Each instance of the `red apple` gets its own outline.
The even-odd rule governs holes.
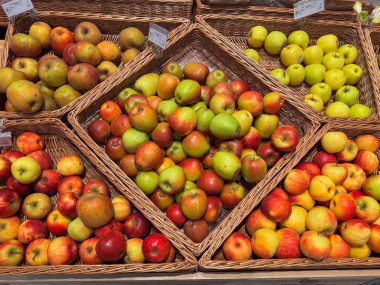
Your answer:
[[[126,242],[125,238],[121,232],[114,230],[105,235],[104,237],[100,238],[95,247],[96,253],[100,260],[107,262],[115,262],[121,259],[125,253]]]
[[[154,110],[149,104],[144,103],[141,103],[134,105],[132,109],[129,112],[129,118],[132,126],[137,129],[143,131],[150,132],[156,127],[158,123],[158,119],[156,114]]]
[[[183,230],[186,236],[190,238],[194,243],[200,243],[208,236],[209,232],[209,227],[206,221],[202,219],[194,221],[190,220],[188,220],[185,224]]]
[[[108,186],[103,180],[97,179],[92,179],[85,184],[82,194],[84,194],[90,192],[95,192],[100,193],[106,196],[110,196],[110,191]]]
[[[284,103],[284,97],[281,93],[275,92],[270,92],[263,97],[263,108],[265,113],[268,114],[274,115],[278,113],[282,108]]]
[[[209,152],[201,158],[201,162],[203,167],[206,168],[212,168],[212,161],[215,154],[218,150],[216,147],[212,146],[211,145]]]
[[[313,159],[313,162],[321,169],[325,164],[330,163],[337,163],[337,157],[333,154],[323,151],[318,151],[315,155]]]
[[[241,163],[241,173],[244,179],[249,183],[254,183],[258,182],[264,178],[267,172],[267,166],[265,161],[261,157],[253,155],[247,155],[242,158]]]
[[[172,129],[177,132],[180,136],[184,136],[189,134],[195,129],[197,122],[197,114],[192,108],[188,107],[181,107],[177,109],[169,116],[168,121]]]
[[[0,157],[3,157],[9,159],[11,162],[12,163],[19,158],[23,157],[25,155],[19,151],[13,150],[9,150],[7,151],[6,151],[1,154],[0,153]]]
[[[379,164],[378,156],[374,153],[369,151],[359,151],[356,156],[354,162],[356,164],[360,166],[364,171],[367,175],[373,174],[378,168]]]
[[[39,150],[43,150],[44,146],[44,143],[42,138],[39,134],[32,132],[24,132],[17,137],[16,144],[20,152],[26,155],[35,151]]]
[[[234,139],[230,140],[227,140],[222,142],[219,146],[219,151],[224,151],[231,152],[240,158],[242,154],[243,149],[242,142],[238,139]]]
[[[291,125],[283,125],[279,127],[272,133],[271,138],[271,140],[273,147],[279,151],[284,152],[289,152],[295,150],[299,142],[299,134],[298,129]]]
[[[232,95],[232,96],[236,102],[237,101],[240,95],[250,90],[250,86],[246,81],[240,80],[234,80],[229,83],[232,89],[233,94]]]
[[[55,52],[59,55],[62,55],[65,48],[68,44],[73,43],[74,43],[74,39],[73,35],[67,28],[61,27],[57,27],[53,28],[50,32],[49,39],[50,45]]]
[[[49,169],[47,170],[43,170],[38,180],[33,183],[33,188],[35,192],[39,193],[43,193],[49,195],[50,195],[54,194],[57,190],[58,185],[60,181],[60,177],[58,173],[58,172]]]
[[[109,124],[107,121],[100,119],[94,119],[87,127],[87,131],[90,137],[97,143],[103,143],[107,138],[111,136],[111,129]]]
[[[121,114],[112,121],[110,127],[112,135],[117,137],[121,137],[124,132],[131,127],[130,121],[128,115],[124,114]]]
[[[238,98],[237,104],[240,111],[241,110],[245,110],[249,111],[252,115],[253,117],[257,116],[261,114],[263,109],[262,96],[259,92],[255,91],[248,91],[241,94]]]
[[[276,230],[276,223],[273,221],[267,218],[262,212],[260,208],[258,208],[251,213],[246,220],[245,228],[247,232],[251,237],[255,231],[261,228],[266,228],[274,230]]]
[[[26,155],[36,160],[39,164],[40,165],[42,170],[46,170],[51,168],[51,159],[50,154],[43,150],[38,150]]]
[[[186,223],[187,219],[183,214],[181,209],[179,205],[177,204],[173,204],[169,206],[166,211],[166,215],[177,227],[182,228],[185,223]]]
[[[312,178],[316,176],[321,175],[321,170],[316,163],[312,162],[301,162],[294,168],[298,169],[303,170],[308,174],[310,180],[310,182]]]
[[[178,165],[183,168],[183,169],[185,172],[187,181],[193,181],[193,182],[197,181],[201,174],[202,170],[202,168],[200,160],[198,158],[188,157],[181,161]]]
[[[123,147],[122,139],[119,137],[112,137],[106,141],[105,147],[105,151],[108,156],[114,161],[119,161],[122,157],[126,155],[126,152]]]
[[[74,193],[69,192],[62,194],[58,199],[57,204],[57,208],[61,214],[62,213],[65,217],[73,218],[77,217],[76,206],[78,199],[78,198]]]
[[[83,188],[84,187],[82,179],[78,176],[73,175],[71,176],[66,176],[62,178],[58,184],[57,189],[59,195],[62,195],[69,192],[79,196],[82,194]]]
[[[208,169],[206,170],[201,172],[199,177],[197,181],[197,187],[203,190],[208,195],[213,195],[218,194],[222,191],[224,184],[224,182],[222,178],[218,176],[214,170],[212,169]]]
[[[194,80],[200,83],[203,83],[206,79],[206,78],[209,73],[209,69],[204,63],[200,62],[191,62],[186,64],[183,68],[183,73],[186,78]]]
[[[276,257],[282,259],[296,258],[300,258],[301,256],[300,245],[300,237],[296,231],[292,229],[288,228],[284,228],[277,231],[278,238],[279,236],[280,243],[275,254]]]
[[[48,260],[50,265],[68,265],[72,263],[76,258],[78,254],[79,249],[77,243],[71,238],[67,236],[59,237],[52,240],[49,245],[48,250]]]
[[[215,196],[208,196],[207,199],[207,209],[205,213],[202,218],[208,223],[215,223],[218,219],[220,216],[222,209],[223,204],[222,203],[221,199]]]
[[[255,149],[260,145],[261,141],[261,137],[259,132],[256,128],[252,127],[251,126],[250,130],[241,140],[244,149],[245,148]]]
[[[6,187],[11,190],[15,191],[19,196],[23,196],[29,193],[31,189],[31,184],[23,184],[19,182],[11,175],[6,181]]]
[[[262,212],[270,219],[276,222],[280,222],[284,221],[290,216],[291,212],[291,206],[290,202],[281,197],[277,195],[270,195],[268,196],[267,196],[262,200],[261,207]]]
[[[212,96],[212,97],[216,95],[217,94],[225,94],[233,98],[234,100],[233,94],[233,90],[230,84],[226,82],[220,82],[216,84],[211,88]]]
[[[0,157],[0,180],[4,180],[8,179],[11,175],[11,166],[12,164],[10,160],[4,157]]]
[[[155,143],[151,141],[147,141],[139,146],[136,151],[135,156],[135,164],[138,169],[145,171],[153,170],[154,169],[160,165],[164,157],[165,153],[163,149]]]
[[[11,216],[15,214],[19,209],[21,204],[21,200],[18,194],[14,191],[7,188],[2,188],[4,189],[0,189],[0,218],[3,218]]]
[[[247,236],[242,233],[238,232],[235,232],[230,235],[226,240],[223,245],[222,250],[224,258],[229,261],[242,261],[251,259],[252,255],[252,250],[251,241]]]
[[[100,113],[101,118],[106,121],[110,124],[113,120],[122,114],[122,111],[120,107],[116,102],[112,101],[107,101],[101,105],[99,115]]]
[[[309,187],[310,181],[309,177],[306,171],[298,169],[293,169],[291,170],[290,170],[285,178],[284,183],[284,187],[287,192],[293,195],[297,195],[301,194],[306,191]]]
[[[168,239],[163,235],[159,233],[155,233],[146,237],[143,242],[142,247],[143,254],[145,257],[149,262],[158,263],[162,262],[166,260],[169,254],[170,247],[170,243]]]
[[[76,58],[74,53],[75,47],[75,43],[70,43],[64,48],[63,53],[63,59],[67,65],[72,66],[78,63],[77,59]]]
[[[245,191],[242,185],[239,184],[235,182],[231,182],[233,183],[228,183],[224,185],[222,191],[219,196],[222,202],[223,206],[229,209],[231,209],[235,207],[242,201],[245,196]]]
[[[138,171],[135,164],[135,154],[127,154],[119,161],[119,165],[121,169],[128,177],[133,178],[137,175]]]
[[[159,122],[155,128],[153,129],[151,133],[151,137],[154,142],[161,147],[168,147],[171,145],[173,138],[173,131],[170,127],[169,123],[165,122]]]
[[[113,231],[119,231],[121,234],[123,231],[123,227],[121,223],[114,220],[111,220],[110,222],[103,226],[95,229],[95,236],[98,238],[102,238],[106,236],[109,233]]]
[[[58,209],[54,210],[47,216],[46,220],[46,224],[49,231],[53,234],[58,236],[67,234],[67,230],[70,223],[71,223],[71,219],[63,215],[57,210]]]
[[[150,198],[152,201],[160,210],[165,211],[168,207],[174,203],[174,196],[166,193],[159,188],[153,191],[153,192],[150,196]]]
[[[96,264],[100,264],[104,263],[102,261],[98,256],[95,249],[99,239],[99,238],[94,237],[96,238],[91,238],[86,240],[82,242],[79,248],[79,256],[83,264],[90,264],[94,265]]]
[[[338,222],[346,221],[353,218],[355,216],[356,208],[355,198],[351,196],[353,195],[343,193],[341,194],[336,194],[331,200],[329,206],[330,204],[330,210],[334,213],[337,218]]]
[[[37,220],[25,220],[20,226],[18,230],[17,237],[17,238],[20,242],[24,244],[28,244],[34,240],[39,238],[43,238],[47,237],[48,233],[48,229],[45,223],[41,221]]]
[[[139,238],[143,239],[144,238],[149,234],[151,227],[150,223],[141,213],[137,212],[132,214],[127,217],[123,225],[124,232],[127,236],[129,238]]]
[[[271,142],[266,142],[260,144],[257,149],[257,155],[264,159],[264,160],[268,167],[272,167],[273,166],[280,160],[281,156],[281,155],[273,146]]]

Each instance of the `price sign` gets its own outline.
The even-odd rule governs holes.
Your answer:
[[[28,11],[30,10],[34,10],[34,7],[31,1],[32,0],[5,0],[7,1],[3,1],[2,7],[8,18],[12,18],[18,15]]]
[[[298,2],[294,4],[294,19],[300,19],[305,17],[322,11],[325,10],[325,1],[323,0],[304,0]]]
[[[166,47],[169,31],[162,27],[156,24],[152,23],[150,23],[149,33],[148,38],[148,40],[162,49],[165,49]]]

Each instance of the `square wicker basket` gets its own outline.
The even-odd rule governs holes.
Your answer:
[[[271,182],[267,184],[264,190],[245,203],[240,212],[234,216],[229,217],[229,229],[225,231],[225,235],[219,239],[214,241],[212,245],[199,260],[200,267],[202,271],[226,271],[237,270],[235,271],[250,270],[252,271],[259,270],[326,270],[343,269],[380,268],[380,256],[376,255],[366,258],[327,258],[320,261],[307,258],[279,259],[253,259],[245,261],[226,261],[222,253],[221,247],[226,238],[234,231],[238,231],[246,234],[245,225],[245,220],[252,210],[256,208],[264,197],[275,188],[282,186],[282,181],[290,170],[294,168],[300,161],[311,161],[316,152],[320,149],[319,142],[322,137],[326,132],[333,131],[344,131],[350,139],[359,135],[366,134],[370,134],[375,136],[380,140],[380,127],[367,124],[355,123],[357,124],[327,124],[322,127],[301,151],[296,154],[290,163],[287,164],[278,175],[273,178]],[[374,174],[380,174],[379,168]],[[380,151],[378,151],[376,156],[380,157]]]
[[[87,132],[87,125],[95,118],[99,117],[99,108],[106,100],[114,100],[119,92],[125,88],[130,86],[142,75],[151,72],[159,72],[161,66],[172,60],[177,61],[183,66],[186,62],[197,61],[204,62],[211,70],[219,68],[224,70],[230,79],[240,79],[245,80],[255,89],[265,94],[271,91],[277,91],[285,95],[285,102],[283,110],[279,114],[281,124],[292,124],[299,129],[301,137],[300,142],[295,152],[308,142],[319,127],[315,118],[303,109],[297,98],[277,85],[267,80],[256,70],[242,60],[235,53],[232,46],[221,41],[199,25],[193,24],[176,37],[176,41],[166,49],[161,57],[150,56],[145,58],[144,62],[140,62],[140,66],[124,73],[120,80],[113,85],[95,93],[84,102],[76,105],[74,111],[69,114],[68,119],[78,134],[97,154],[128,187],[135,190],[136,199],[150,203],[150,207],[166,220],[166,217],[119,167],[117,163],[113,162],[106,154],[103,145],[99,145],[90,138]],[[223,220],[231,211],[223,210],[220,218],[212,228],[208,237],[200,243],[194,243],[172,224],[171,229],[194,254],[199,255],[214,241],[217,236],[223,236],[226,225]],[[275,166],[268,170],[266,177],[258,185],[244,185],[248,196],[260,191],[265,184],[290,160],[294,153],[286,153]],[[239,205],[231,212],[237,212]]]
[[[42,266],[28,266],[24,264],[20,266],[6,266],[0,267],[0,275],[43,274],[105,274],[128,273],[165,272],[194,271],[197,265],[195,257],[184,247],[173,232],[167,230],[166,223],[144,204],[144,201],[135,200],[133,195],[130,195],[131,190],[126,187],[114,175],[96,156],[70,129],[57,119],[38,119],[34,120],[9,120],[4,122],[4,131],[8,131],[12,133],[14,143],[18,134],[28,131],[39,133],[43,138],[45,145],[45,149],[50,155],[55,164],[60,157],[67,155],[76,155],[81,157],[84,162],[85,168],[85,175],[82,180],[85,182],[91,179],[100,179],[107,183],[111,193],[111,197],[118,195],[125,195],[135,207],[142,212],[155,228],[151,231],[159,231],[165,235],[171,242],[177,251],[176,260],[172,263],[168,263],[156,264],[152,263],[132,264],[113,264],[91,265],[81,264],[79,258],[71,265],[66,265],[54,266],[50,265]],[[50,197],[54,208],[58,198],[58,193]],[[15,145],[8,147],[0,147],[0,153],[9,149],[16,149]],[[24,218],[20,213],[20,218]],[[49,238],[54,238],[51,234]]]

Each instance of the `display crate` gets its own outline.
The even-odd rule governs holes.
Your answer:
[[[121,30],[128,27],[135,27],[141,30],[147,38],[150,23],[155,23],[165,28],[170,31],[169,39],[184,28],[190,22],[185,19],[181,19],[146,17],[133,17],[111,16],[104,16],[100,15],[62,12],[52,12],[45,12],[37,13],[38,21],[42,21],[48,23],[51,27],[59,26],[63,26],[72,31],[80,23],[84,21],[89,21],[97,25],[103,34],[102,40],[107,40],[118,43],[118,36]],[[15,56],[10,49],[10,43],[12,35],[19,32],[27,33],[31,25],[34,21],[30,15],[24,15],[16,18],[9,26],[6,37],[3,52],[0,59],[0,66],[8,66]],[[27,114],[12,112],[5,112],[3,106],[0,110],[0,117],[16,119],[27,118],[42,118],[51,117],[58,118],[65,117],[72,108],[75,102],[73,102],[55,111],[44,111],[31,114]],[[132,67],[149,54],[153,52],[153,48],[150,43],[146,42],[142,52],[130,62],[124,65],[120,63],[119,68],[119,72],[113,76],[98,84],[94,89],[98,89],[105,85],[110,84],[114,81],[121,69],[128,69]],[[89,95],[91,90],[84,93],[77,101],[81,101]],[[54,53],[50,50],[42,52],[41,56],[47,53]]]
[[[224,257],[221,248],[222,244],[232,232],[237,231],[246,234],[245,221],[247,217],[271,191],[277,187],[282,187],[282,181],[290,170],[294,168],[300,161],[311,161],[316,152],[320,149],[319,143],[323,135],[330,131],[344,131],[350,139],[359,135],[366,134],[370,134],[380,139],[380,127],[367,124],[356,124],[327,124],[322,127],[301,151],[294,155],[292,161],[287,164],[266,186],[264,190],[255,196],[251,196],[249,200],[247,199],[242,207],[240,212],[230,216],[228,226],[223,237],[214,242],[201,258],[199,261],[200,267],[202,271],[229,271],[284,270],[325,270],[348,269],[363,269],[380,268],[380,258],[378,255],[365,258],[328,258],[321,260],[316,260],[309,258],[275,259],[254,259],[243,261],[227,261]],[[375,154],[380,158],[380,150]],[[380,173],[378,169],[374,174]]]
[[[203,15],[197,17],[197,21],[210,30],[216,30],[223,39],[228,40],[234,44],[236,48],[243,54],[243,50],[250,48],[247,42],[247,36],[250,29],[257,25],[261,25],[267,28],[268,33],[275,30],[283,32],[288,36],[292,31],[301,29],[308,33],[311,45],[316,43],[314,42],[321,36],[325,34],[334,34],[338,36],[339,44],[352,44],[356,46],[359,54],[355,63],[359,65],[363,70],[363,76],[356,86],[360,93],[359,102],[368,106],[372,111],[372,116],[366,119],[344,118],[334,118],[328,117],[322,112],[318,113],[313,111],[320,119],[321,122],[332,122],[347,123],[364,122],[373,123],[377,120],[380,110],[380,83],[377,79],[377,68],[373,63],[372,52],[364,33],[359,24],[355,23],[349,26],[345,23],[329,21],[325,21],[307,20],[301,24],[293,19],[235,15]],[[281,62],[279,56],[268,54],[263,48],[257,49],[260,59],[258,64],[246,56],[244,57],[254,66],[260,66],[265,68],[269,76],[275,79],[269,72],[275,68],[284,67]],[[302,96],[307,95],[310,88],[305,82],[298,86],[288,86],[288,88],[293,90],[302,100]],[[333,100],[333,95],[328,102],[330,104]],[[304,103],[306,109],[312,109]],[[327,108],[325,104],[323,111]]]
[[[54,164],[63,156],[77,155],[84,161],[85,172],[82,178],[84,182],[94,179],[101,179],[108,185],[111,193],[111,197],[118,195],[124,195],[151,223],[153,232],[159,231],[168,238],[177,251],[174,263],[156,263],[125,264],[121,263],[115,264],[90,265],[82,264],[79,258],[72,265],[63,265],[29,266],[24,263],[20,266],[0,266],[0,275],[43,274],[103,274],[130,273],[165,272],[194,271],[197,265],[195,258],[179,241],[174,233],[169,231],[161,217],[155,215],[155,213],[145,205],[144,201],[137,200],[130,194],[132,190],[127,188],[97,157],[70,129],[57,119],[38,119],[34,120],[9,120],[4,123],[4,131],[12,133],[13,139],[13,146],[7,147],[0,147],[0,153],[6,150],[16,149],[15,142],[17,135],[26,131],[35,132],[41,135],[44,141],[45,149],[50,155]],[[55,208],[58,197],[57,193],[50,197],[54,208]],[[20,213],[20,219],[26,218]],[[55,238],[52,234],[48,238]]]
[[[78,134],[98,155],[128,187],[135,189],[136,198],[149,203],[151,208],[159,215],[166,219],[164,215],[120,168],[117,163],[113,162],[106,154],[104,150],[104,145],[99,145],[90,138],[87,132],[87,126],[94,119],[99,117],[99,108],[104,102],[115,99],[118,93],[125,88],[130,86],[142,75],[151,72],[160,72],[160,67],[172,60],[179,62],[181,66],[188,62],[194,61],[203,62],[212,70],[218,68],[224,70],[230,79],[235,79],[239,78],[248,82],[254,89],[260,91],[263,95],[272,91],[277,91],[285,95],[285,102],[283,110],[279,114],[281,124],[292,124],[298,128],[301,139],[296,152],[310,139],[319,127],[317,120],[305,111],[295,95],[285,90],[275,82],[268,80],[243,60],[234,52],[233,47],[219,39],[199,25],[195,23],[182,32],[170,46],[163,52],[162,56],[151,55],[140,62],[139,66],[123,74],[119,82],[95,93],[84,102],[79,103],[67,118]],[[225,223],[223,219],[228,215],[230,211],[223,210],[221,217],[211,229],[209,236],[200,243],[194,243],[172,224],[171,229],[195,255],[199,255],[214,241],[217,236],[224,236]],[[290,160],[294,153],[286,153],[277,164],[269,170],[264,179],[258,185],[244,185],[248,197],[260,191],[265,184]],[[236,212],[240,205],[238,205],[232,212]]]

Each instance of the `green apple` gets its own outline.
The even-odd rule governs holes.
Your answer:
[[[178,166],[179,165],[174,165],[163,170],[159,175],[159,186],[162,191],[168,194],[169,194],[173,195],[182,191],[185,185],[186,181],[186,176],[185,172],[182,167]]]
[[[302,63],[303,59],[303,51],[301,47],[295,44],[292,44],[288,45],[281,50],[280,57],[281,62],[287,67],[293,64]]]
[[[332,92],[331,87],[327,84],[323,82],[315,84],[310,88],[309,93],[311,94],[315,94],[320,96],[321,97],[324,104],[328,102],[330,99]]]
[[[305,82],[310,86],[314,85],[323,81],[326,71],[326,69],[324,65],[320,64],[310,64],[305,67]]]
[[[335,100],[333,101],[339,101],[344,103],[350,107],[355,104],[358,101],[359,97],[359,91],[356,87],[348,85],[344,85],[346,86],[343,86],[337,90],[335,96]]]
[[[140,92],[142,94],[147,97],[153,96],[156,94],[158,81],[160,76],[158,74],[154,73],[147,73],[149,74],[144,74],[144,75],[137,79],[134,85],[135,90]]]
[[[14,178],[19,182],[23,184],[29,184],[35,182],[39,177],[41,173],[41,169],[40,165],[37,161],[32,158],[28,157],[21,157],[14,161],[11,166],[11,172]]]
[[[211,72],[207,75],[206,82],[206,87],[207,85],[210,89],[211,88],[215,85],[220,82],[228,82],[228,78],[224,71],[218,69]]]
[[[201,109],[203,108],[207,108],[207,106],[204,102],[200,101],[196,102],[195,104],[191,105],[191,108],[196,112]]]
[[[241,163],[240,159],[235,155],[231,152],[221,151],[217,151],[214,156],[212,162],[212,166],[215,172],[222,178],[228,181],[234,181],[238,179],[240,177]]]
[[[160,102],[157,107],[156,110],[157,115],[160,122],[164,121],[167,122],[169,117],[173,112],[179,108],[178,104],[173,100],[165,100],[161,102]]]
[[[358,52],[356,47],[353,45],[349,44],[345,44],[340,47],[339,46],[338,52],[343,55],[343,56],[345,60],[345,65],[354,63],[356,60],[358,56]]]
[[[320,112],[322,111],[324,106],[323,101],[320,95],[314,94],[308,94],[304,97],[304,101],[315,110],[315,111]]]
[[[223,139],[231,139],[236,138],[239,136],[241,127],[237,119],[230,114],[228,113],[222,113],[217,115],[212,119],[212,120],[210,124],[210,130],[211,134],[218,138]]]
[[[368,118],[372,115],[372,111],[368,106],[361,104],[354,104],[350,109],[350,117],[355,118]]]
[[[301,30],[297,30],[292,32],[291,33],[288,37],[288,44],[295,44],[299,46],[303,49],[305,49],[308,47],[309,41],[309,37],[307,33],[305,31]]]
[[[333,70],[328,70],[325,74],[324,78],[324,82],[328,84],[331,88],[334,92],[335,91],[342,87],[346,82],[346,78],[345,74],[342,70],[332,69]]]
[[[238,136],[239,138],[244,136],[250,131],[253,121],[253,117],[251,113],[247,110],[240,110],[235,112],[231,115],[239,122],[240,126],[240,131]]]
[[[338,52],[329,52],[331,53],[327,53],[323,58],[322,64],[326,67],[327,70],[336,69],[342,69],[345,61],[343,55]]]
[[[257,62],[259,62],[259,55],[257,51],[253,49],[246,49],[245,48],[244,53],[253,60]]]
[[[264,49],[270,54],[276,55],[280,54],[281,51],[284,45],[286,44],[287,38],[285,34],[279,31],[271,31],[267,36],[264,42]]]
[[[346,78],[346,84],[353,85],[355,85],[361,78],[363,74],[363,71],[361,67],[355,64],[349,64],[345,66],[344,66],[342,70],[345,74]]]
[[[174,96],[177,103],[181,105],[189,105],[194,103],[198,101],[200,97],[201,92],[201,88],[199,83],[197,81],[189,79],[185,79],[180,82],[176,87]]]
[[[147,195],[150,195],[158,186],[159,179],[159,175],[154,171],[141,171],[139,172],[138,172],[135,178],[135,182],[138,187]]]
[[[215,115],[212,111],[212,110],[205,108],[200,108],[200,109],[196,111],[197,115],[197,121],[196,130],[197,130],[203,133],[208,133],[210,130],[210,125],[212,120],[214,119]]]
[[[254,48],[260,48],[263,44],[267,36],[267,31],[265,27],[261,26],[254,26],[256,27],[252,27],[249,32],[248,35],[247,41],[250,46]]]
[[[289,78],[289,85],[299,85],[303,83],[305,76],[305,68],[300,64],[291,64],[286,70],[286,72]]]
[[[326,116],[331,117],[343,118],[347,118],[350,117],[350,109],[345,103],[341,102],[333,102],[326,108],[325,112]]]
[[[70,237],[76,241],[81,242],[87,239],[94,233],[94,229],[89,227],[83,223],[83,221],[78,217],[69,223],[67,231],[69,237]]]
[[[289,77],[285,70],[281,68],[278,68],[273,70],[272,69],[271,73],[275,78],[285,85],[289,85]]]
[[[321,47],[325,55],[326,53],[337,51],[339,43],[338,39],[335,35],[331,34],[327,34],[318,38],[316,44],[317,45]]]
[[[279,117],[276,115],[262,114],[254,121],[254,126],[258,131],[260,135],[260,137],[265,139],[269,139],[274,131],[278,128],[279,122]]]
[[[139,130],[132,127],[128,129],[123,133],[122,138],[122,144],[124,149],[129,153],[135,153],[138,147],[145,142],[149,141],[149,135],[145,132]]]
[[[317,64],[321,64],[323,59],[323,52],[322,48],[316,45],[315,45],[307,47],[304,51],[304,58],[303,63],[304,65]]]

